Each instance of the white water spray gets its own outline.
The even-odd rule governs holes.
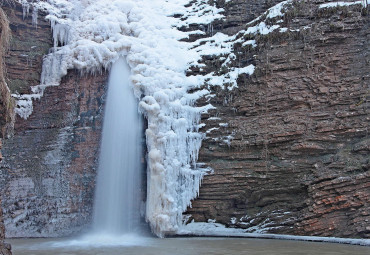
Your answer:
[[[95,233],[102,233],[112,235],[118,235],[138,232],[140,223],[141,177],[141,143],[142,127],[138,110],[138,105],[129,81],[130,73],[129,67],[125,59],[121,58],[113,64],[109,78],[107,99],[105,109],[99,166],[95,196],[94,220],[93,225]]]

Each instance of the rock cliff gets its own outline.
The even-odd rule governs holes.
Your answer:
[[[0,167],[1,175],[0,184],[4,198],[3,203],[7,236],[11,237],[28,236],[36,237],[47,236],[59,236],[78,232],[91,221],[93,195],[101,130],[102,112],[105,97],[107,76],[104,72],[94,76],[83,76],[72,70],[63,79],[60,86],[47,88],[42,99],[33,102],[33,114],[26,120],[16,116],[14,131],[14,136],[4,141],[3,152],[4,160]],[[44,19],[45,13],[39,13],[37,28],[32,22],[31,14],[23,18],[23,10],[21,5],[17,3],[16,7],[3,7],[7,13],[11,24],[12,36],[9,53],[6,59],[7,71],[9,80],[8,84],[12,93],[30,93],[30,86],[39,84],[43,56],[52,46],[52,42],[50,26]]]
[[[252,75],[240,75],[233,90],[212,87],[215,96],[199,102],[200,106],[208,100],[216,108],[202,117],[206,138],[203,142],[199,160],[214,170],[204,178],[199,195],[187,212],[191,220],[202,222],[212,219],[229,227],[244,228],[251,232],[346,237],[370,237],[369,190],[369,104],[370,22],[369,10],[359,5],[330,8],[318,8],[324,1],[295,1],[285,13],[281,24],[289,30],[283,32],[275,31],[266,35],[258,34],[252,38],[245,37],[233,46],[232,67],[243,67],[253,64],[257,68]],[[35,102],[32,115],[26,120],[16,117],[13,137],[4,140],[4,160],[0,167],[0,186],[2,191],[5,220],[8,237],[66,235],[86,229],[90,222],[106,85],[106,74],[83,76],[71,70],[59,86],[47,88],[43,97]],[[17,4],[16,8],[4,7],[10,21],[10,27],[13,35],[6,61],[9,87],[12,93],[29,93],[30,86],[39,84],[43,56],[52,45],[50,26],[44,19],[45,14],[39,13],[37,28],[29,15],[23,18],[22,6]],[[225,18],[201,29],[209,36],[217,32],[233,35],[246,28],[246,24],[280,1],[264,1],[218,0],[213,3],[225,9]],[[218,56],[204,56],[204,70],[192,69],[188,75],[230,71],[222,68],[222,58]],[[256,40],[257,48],[242,44],[249,40]]]
[[[203,142],[199,160],[212,168],[214,172],[204,177],[199,196],[187,211],[195,221],[215,220],[230,227],[246,229],[251,232],[261,232],[285,234],[370,238],[370,234],[369,129],[369,100],[370,22],[368,10],[359,5],[346,7],[318,8],[323,1],[293,1],[293,5],[286,10],[282,25],[289,29],[284,34],[280,31],[254,37],[258,47],[246,49],[236,44],[233,49],[236,56],[235,65],[243,66],[254,62],[257,71],[251,76],[240,75],[237,81],[238,87],[230,91],[217,89],[214,97],[209,100],[217,109],[203,117],[207,139]],[[236,10],[240,13],[247,13],[248,9],[256,10],[253,1],[244,1],[235,7],[238,1],[223,5],[227,13],[233,17],[218,25],[220,31],[231,32],[233,27],[240,29],[239,23],[234,23]],[[208,65],[213,70],[219,68],[218,59],[209,58]]]

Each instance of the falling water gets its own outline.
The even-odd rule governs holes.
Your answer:
[[[94,220],[93,225],[95,233],[101,233],[117,235],[137,232],[140,220],[141,156],[141,137],[142,131],[140,118],[136,99],[129,81],[130,71],[129,67],[124,58],[121,58],[113,64],[109,78],[108,89],[103,128],[102,139],[96,190],[95,197]]]

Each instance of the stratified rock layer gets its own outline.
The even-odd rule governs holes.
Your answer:
[[[31,13],[24,16],[22,5],[18,3],[16,3],[9,5],[5,4],[3,8],[9,18],[11,32],[10,49],[6,55],[6,61],[7,83],[12,93],[17,94],[27,94],[31,93],[30,87],[40,84],[40,79],[42,68],[42,64],[43,56],[48,53],[49,50],[52,46],[52,35],[49,22],[45,20],[45,13],[39,12],[37,25],[32,23],[32,17]]]
[[[217,109],[208,116],[203,116],[204,131],[214,128],[220,128],[209,133],[203,143],[199,161],[204,162],[215,171],[204,178],[199,196],[188,210],[195,222],[213,219],[230,227],[244,228],[251,232],[261,232],[286,234],[370,238],[370,215],[369,106],[370,21],[368,11],[359,6],[319,9],[315,3],[294,2],[293,6],[285,16],[282,26],[297,31],[274,32],[264,36],[257,36],[257,48],[251,51],[256,70],[252,77],[239,76],[237,88],[231,91],[218,91],[210,101]],[[247,62],[248,54],[236,46],[237,64]]]
[[[238,88],[228,91],[215,87],[210,102],[217,108],[201,118],[206,125],[202,131],[219,128],[208,133],[200,154],[200,160],[215,170],[204,178],[199,197],[187,212],[196,222],[213,219],[230,227],[242,228],[252,231],[288,234],[349,237],[369,237],[369,117],[369,22],[368,10],[357,7],[317,10],[319,0],[305,3],[294,1],[294,6],[280,25],[295,30],[282,33],[277,31],[265,36],[256,36],[257,48],[246,48],[236,45],[234,66],[243,67],[253,63],[257,68],[251,77],[243,75],[238,78]],[[105,94],[106,74],[82,78],[78,72],[70,71],[59,86],[47,88],[41,100],[34,101],[34,111],[26,121],[17,116],[13,138],[4,140],[4,161],[0,166],[0,187],[3,197],[4,217],[9,237],[61,236],[81,231],[91,222],[92,205]],[[13,39],[7,61],[8,83],[12,93],[30,93],[30,86],[39,84],[43,56],[52,45],[50,26],[44,19],[44,14],[40,13],[37,30],[28,16],[24,20],[21,6],[17,5],[15,9],[7,8],[13,35]],[[279,1],[228,1],[218,0],[217,5],[225,8],[226,20],[215,22],[205,30],[221,31],[230,35],[245,28],[245,24]],[[209,58],[204,69],[211,72],[219,67],[219,59]]]
[[[26,120],[17,119],[14,138],[6,140],[3,151],[4,159],[1,170],[5,179],[1,182],[6,198],[3,203],[8,237],[27,236],[59,236],[77,232],[90,223],[91,219],[97,163],[101,130],[102,112],[102,106],[105,91],[106,75],[97,76],[93,79],[80,77],[75,72],[67,75],[59,86],[47,88],[41,101],[34,102],[34,113]]]

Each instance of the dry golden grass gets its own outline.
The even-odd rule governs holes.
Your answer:
[[[0,107],[3,109],[0,109],[5,116],[3,116],[4,119],[1,124],[1,132],[0,137],[4,136],[8,129],[14,125],[14,101],[11,97],[10,91],[5,80],[6,74],[4,58],[6,53],[8,49],[11,36],[11,31],[10,31],[8,18],[2,8],[0,8],[0,94],[1,98],[0,102],[3,104]]]

